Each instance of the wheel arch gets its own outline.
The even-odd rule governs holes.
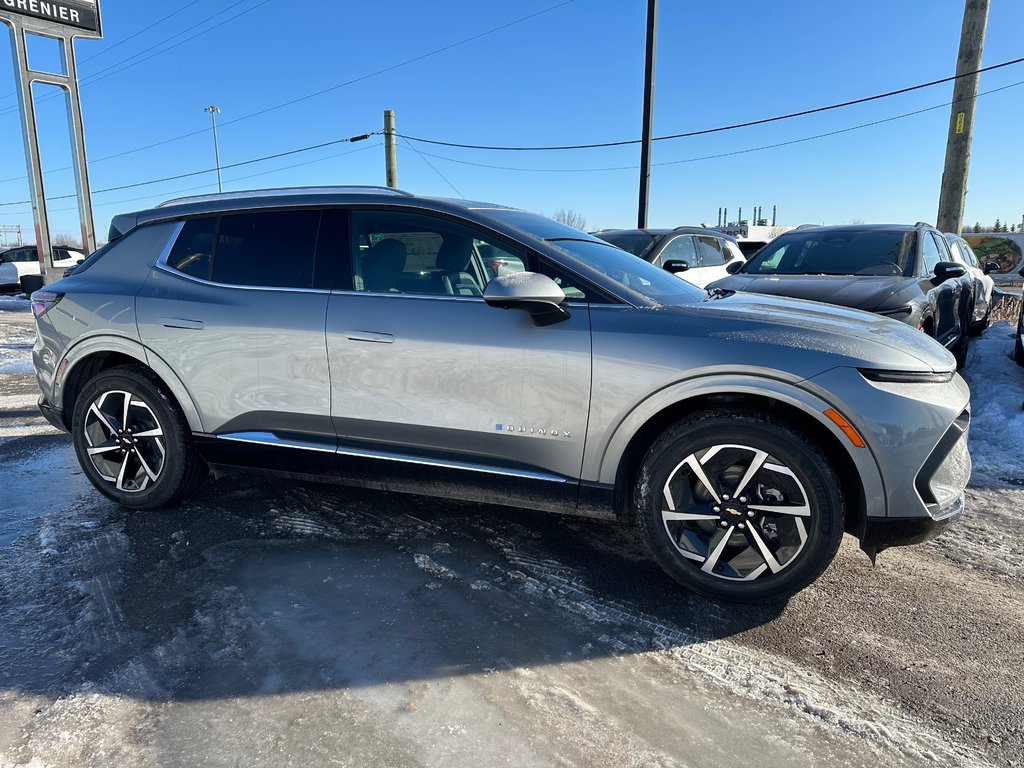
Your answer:
[[[666,428],[683,417],[703,410],[731,406],[763,413],[775,413],[806,434],[824,451],[840,478],[847,506],[845,525],[846,531],[860,537],[865,529],[869,509],[882,510],[873,516],[884,516],[886,507],[884,487],[875,459],[867,448],[854,448],[842,432],[823,413],[832,406],[813,395],[780,381],[734,381],[728,382],[706,382],[696,391],[660,393],[637,406],[623,421],[607,445],[600,469],[601,483],[614,483],[616,490],[616,513],[625,519],[631,516],[634,480],[647,449]]]
[[[58,387],[57,403],[65,426],[70,427],[74,404],[78,394],[88,381],[104,370],[125,365],[139,365],[149,370],[168,390],[184,415],[191,431],[202,432],[202,425],[198,410],[184,385],[167,365],[158,357],[148,352],[144,346],[132,340],[121,337],[90,337],[70,349],[66,354],[61,364],[65,371]]]

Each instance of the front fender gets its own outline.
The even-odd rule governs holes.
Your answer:
[[[711,395],[748,395],[771,398],[799,410],[820,424],[834,436],[856,467],[862,483],[869,516],[885,516],[887,512],[886,494],[877,461],[870,447],[855,448],[838,427],[823,414],[835,405],[791,382],[757,376],[731,374],[704,376],[677,382],[654,393],[636,404],[600,441],[588,446],[584,462],[583,477],[608,486],[614,485],[620,464],[630,442],[643,426],[664,411],[687,401]],[[842,413],[848,421],[860,431],[854,414]]]

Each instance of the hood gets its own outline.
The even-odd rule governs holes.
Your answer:
[[[822,275],[758,275],[736,274],[718,281],[711,286],[732,290],[795,298],[834,304],[870,311],[882,306],[890,298],[916,280],[903,276],[844,276]]]
[[[706,300],[694,305],[663,307],[659,312],[688,315],[693,320],[699,319],[700,334],[717,343],[739,343],[749,358],[759,357],[758,363],[776,367],[784,358],[790,371],[810,377],[831,367],[846,366],[894,370],[943,372],[955,370],[955,359],[943,346],[921,332],[903,323],[863,311],[814,302],[746,293],[736,293]]]

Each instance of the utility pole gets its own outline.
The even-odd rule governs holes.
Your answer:
[[[212,105],[203,110],[211,114],[212,123],[216,165],[218,182],[218,192],[223,192],[221,173],[221,167],[219,155],[219,148],[217,128],[217,122],[216,115],[221,113],[220,108]]]
[[[386,110],[384,113],[384,138],[386,169],[386,183],[389,188],[398,188],[397,167],[396,138],[395,131],[395,115],[393,110]]]
[[[956,71],[958,78],[954,83],[954,87],[944,168],[941,185],[937,221],[937,228],[944,232],[960,233],[962,228],[979,77],[977,71],[981,65],[989,5],[989,0],[966,0]],[[972,72],[976,74],[960,76]]]
[[[650,176],[653,117],[657,7],[657,0],[648,0],[644,100],[638,214],[638,227],[642,229],[647,228]]]

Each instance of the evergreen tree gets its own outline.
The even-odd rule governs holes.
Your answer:
[[[976,222],[973,227],[973,232],[976,233],[980,233],[982,230],[979,222]]]
[[[999,218],[996,219],[992,232],[1001,232],[1002,230],[1002,226],[1001,222]]]

